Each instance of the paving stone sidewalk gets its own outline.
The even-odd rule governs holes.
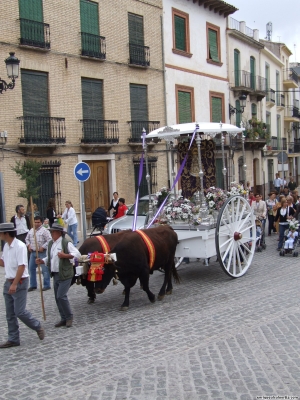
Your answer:
[[[300,320],[299,297],[300,258],[278,257],[276,235],[267,239],[267,250],[256,254],[253,262],[245,277],[233,280],[225,274],[214,260],[208,268],[200,261],[181,266],[179,272],[183,283],[174,287],[173,294],[152,305],[143,291],[137,286],[132,289],[130,308],[127,312],[119,311],[123,298],[121,285],[110,285],[103,295],[98,295],[95,304],[88,306],[85,288],[75,285],[68,292],[74,312],[74,324],[72,328],[54,328],[54,323],[59,319],[52,291],[44,292],[47,319],[44,324],[46,329],[46,337],[43,343],[39,341],[36,334],[20,323],[22,345],[16,348],[1,350],[1,384],[0,399],[38,399],[141,400],[168,399],[172,400],[215,399],[233,399],[250,400],[265,396],[300,396]],[[40,293],[35,291],[28,294],[28,310],[41,319]],[[3,297],[0,301],[0,339],[6,341],[7,333]],[[164,278],[161,273],[157,272],[151,277],[150,288],[157,294]],[[0,285],[5,280],[2,268],[0,274]]]

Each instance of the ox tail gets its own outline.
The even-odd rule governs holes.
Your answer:
[[[175,283],[179,284],[181,281],[180,277],[179,276],[176,268],[175,267],[175,262],[173,262],[172,265],[172,272],[173,278],[175,282]]]

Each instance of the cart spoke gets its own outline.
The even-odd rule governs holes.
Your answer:
[[[233,239],[231,236],[228,240],[221,244],[220,243],[220,248],[221,248],[228,243],[233,241]]]
[[[226,258],[228,254],[228,253],[232,247],[233,243],[233,240],[227,248],[222,258],[223,263]]]

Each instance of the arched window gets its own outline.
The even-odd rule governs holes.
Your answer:
[[[252,103],[251,106],[252,119],[257,119],[257,105],[254,103]]]
[[[234,73],[235,85],[236,87],[240,86],[240,75],[241,77],[240,70],[240,52],[238,49],[234,49]]]

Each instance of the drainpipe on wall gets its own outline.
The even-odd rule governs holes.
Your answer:
[[[164,97],[164,107],[165,121],[167,127],[168,125],[167,106],[166,85],[166,74],[165,63],[164,42],[164,33],[163,20],[163,16],[161,16],[161,33],[162,53],[162,57],[163,77]],[[169,189],[171,186],[170,171],[170,167],[169,162],[170,164],[170,158],[171,154],[168,148],[168,143],[166,143],[167,170],[168,182]]]

